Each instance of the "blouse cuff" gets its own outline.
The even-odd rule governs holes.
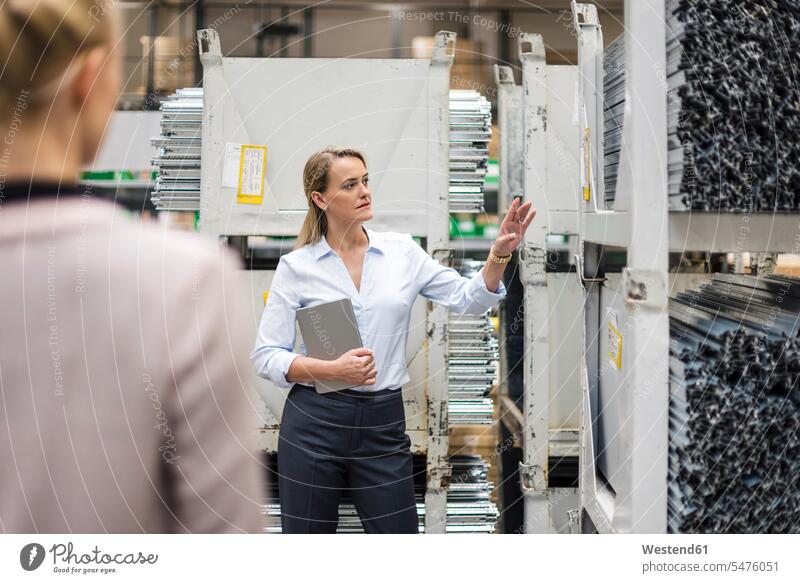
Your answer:
[[[287,380],[286,376],[293,361],[301,355],[297,353],[289,351],[283,351],[277,353],[270,359],[267,372],[270,379],[274,384],[282,388],[290,388],[296,382]]]
[[[506,295],[507,290],[501,279],[498,287],[494,293],[487,288],[482,272],[480,271],[471,278],[469,294],[472,299],[477,302],[484,305],[488,308],[503,299]]]

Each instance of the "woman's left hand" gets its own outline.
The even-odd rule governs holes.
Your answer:
[[[499,234],[492,248],[495,255],[500,256],[506,256],[511,254],[520,244],[524,238],[525,232],[536,214],[536,210],[532,206],[531,200],[525,203],[520,205],[520,198],[515,198],[500,226]]]

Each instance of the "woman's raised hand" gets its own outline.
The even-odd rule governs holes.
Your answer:
[[[520,205],[521,198],[515,198],[500,226],[498,237],[493,245],[493,252],[498,256],[506,256],[511,254],[521,243],[524,238],[525,232],[536,214],[536,210],[532,206],[532,202],[530,201]]]

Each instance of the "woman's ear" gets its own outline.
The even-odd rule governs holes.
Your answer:
[[[97,80],[101,73],[108,58],[108,48],[100,46],[92,48],[79,58],[77,63],[72,64],[77,68],[76,74],[69,84],[69,92],[74,109],[79,111],[84,108],[86,101],[90,99],[92,92],[102,88],[96,87]]]
[[[312,199],[317,206],[322,210],[326,210],[327,204],[324,199],[321,193],[317,191],[312,191]]]

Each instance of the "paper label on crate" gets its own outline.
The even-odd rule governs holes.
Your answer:
[[[591,201],[591,157],[590,159],[591,148],[589,130],[587,126],[584,130],[584,137],[581,149],[582,165],[582,188],[584,201]]]
[[[616,312],[612,311],[609,311],[608,316],[608,355],[611,361],[617,369],[621,369],[622,349],[622,335],[619,329],[618,321]]]
[[[242,144],[238,143],[226,143],[223,162],[223,167],[221,185],[222,187],[237,188],[239,175],[240,163],[240,159]]]
[[[584,105],[581,110],[583,115],[583,138],[580,145],[580,157],[579,161],[580,167],[580,171],[581,187],[583,194],[584,201],[589,202],[591,198],[592,171],[591,164],[591,144],[587,113]]]
[[[241,204],[251,204],[260,205],[263,201],[263,196],[267,149],[266,146],[245,144],[241,146],[239,176],[237,190],[237,202]]]

